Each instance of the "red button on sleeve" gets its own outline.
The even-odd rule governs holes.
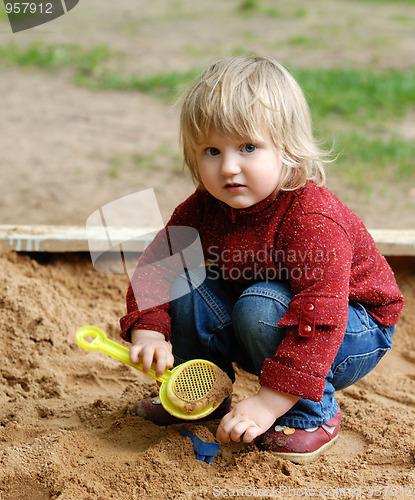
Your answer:
[[[312,331],[312,327],[309,325],[303,325],[302,328],[302,332],[305,334],[310,334]]]
[[[314,304],[310,303],[306,303],[304,307],[304,309],[308,312],[310,312],[314,310]]]

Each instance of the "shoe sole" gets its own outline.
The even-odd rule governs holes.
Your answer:
[[[274,456],[299,464],[306,464],[311,463],[315,461],[332,446],[333,446],[337,439],[338,435],[334,437],[334,438],[314,452],[306,453],[292,453],[276,452],[272,452]]]

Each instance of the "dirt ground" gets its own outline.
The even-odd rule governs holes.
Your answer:
[[[190,440],[181,436],[178,426],[158,427],[133,415],[132,411],[139,398],[157,395],[157,387],[151,379],[103,354],[82,351],[75,342],[75,332],[80,326],[94,323],[119,342],[118,319],[124,312],[125,276],[94,271],[88,255],[0,254],[0,344],[3,354],[0,370],[0,498],[6,500],[187,499],[204,499],[230,496],[279,497],[314,496],[320,498],[415,498],[415,351],[413,337],[415,318],[415,259],[389,259],[407,302],[396,333],[394,348],[368,377],[337,395],[343,415],[341,432],[337,444],[315,464],[300,466],[279,459],[251,444],[221,444],[219,455],[209,464],[196,460]],[[70,71],[52,72],[2,65],[0,61],[0,183],[3,188],[0,203],[0,224],[44,224],[83,225],[93,210],[120,197],[150,187],[155,190],[164,220],[193,188],[189,178],[163,156],[163,150],[178,155],[177,136],[178,109],[136,92],[95,91],[75,86]],[[120,55],[114,64],[120,71],[152,73],[164,69],[189,69],[228,54],[254,52],[271,55],[288,65],[309,66],[408,67],[415,59],[415,8],[409,4],[316,0],[312,8],[304,1],[279,2],[282,16],[241,16],[237,11],[238,1],[158,1],[147,4],[124,0],[115,3],[89,0],[55,22],[19,35],[12,35],[5,21],[0,22],[1,43],[80,43],[86,48],[105,42]],[[389,186],[388,195],[368,200],[352,195],[332,176],[327,184],[359,213],[369,228],[414,228],[414,187]],[[234,403],[254,393],[258,382],[251,376],[239,370],[234,389]],[[138,169],[128,159],[137,153],[152,158],[152,165]],[[414,138],[415,115],[409,115],[402,124],[402,134]],[[214,437],[216,422],[188,428]],[[292,41],[305,33],[315,42],[305,45]]]

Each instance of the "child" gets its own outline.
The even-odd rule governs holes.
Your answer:
[[[250,442],[260,436],[259,446],[281,457],[300,463],[312,462],[334,443],[338,433],[341,415],[333,393],[354,383],[372,370],[392,345],[391,339],[403,305],[403,299],[390,268],[357,215],[324,187],[324,157],[313,139],[308,107],[301,89],[291,75],[274,60],[258,57],[236,57],[222,60],[212,65],[184,95],[181,116],[181,137],[185,162],[197,185],[196,191],[174,211],[167,228],[177,226],[194,228],[199,234],[207,266],[199,268],[200,280],[195,271],[179,278],[180,268],[167,270],[152,264],[163,259],[161,235],[146,249],[132,278],[127,297],[127,314],[121,319],[122,337],[132,343],[130,358],[135,363],[141,356],[146,372],[153,360],[157,363],[157,372],[190,359],[203,358],[215,362],[234,379],[233,362],[259,377],[260,389],[256,395],[238,403],[231,410],[229,398],[212,416],[221,418],[216,437],[220,442],[239,441]],[[173,421],[157,402],[141,401],[137,414],[163,425]],[[173,289],[175,300],[158,299]],[[188,286],[189,293],[183,295],[182,286]]]

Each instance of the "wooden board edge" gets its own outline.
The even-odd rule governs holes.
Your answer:
[[[95,251],[109,251],[120,252],[119,242],[135,240],[134,252],[139,252],[144,250],[154,237],[155,233],[151,228],[132,228],[124,227],[110,228],[109,232],[97,227],[95,233],[81,226],[35,225],[0,225],[0,251],[65,253],[66,252],[90,252],[90,246],[92,242]],[[380,252],[385,256],[415,256],[415,230],[371,229],[370,232]],[[111,234],[111,243],[109,243],[108,234]]]

